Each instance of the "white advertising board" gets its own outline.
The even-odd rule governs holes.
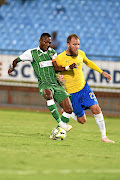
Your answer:
[[[98,60],[94,61],[100,68],[106,72],[110,73],[112,76],[112,80],[109,82],[107,82],[105,78],[99,73],[91,69],[84,64],[83,66],[83,70],[85,79],[89,84],[91,86],[112,87],[116,87],[120,88],[120,62],[118,61],[104,61],[102,61]],[[8,70],[13,61],[17,56],[13,55],[0,55],[0,80],[16,81],[29,82],[37,82],[37,79],[35,75],[34,71],[30,62],[22,62],[18,63],[17,68],[16,66],[15,72],[12,73],[12,77],[8,75]]]

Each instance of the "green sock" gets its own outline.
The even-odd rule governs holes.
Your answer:
[[[57,108],[56,104],[55,104],[48,106],[48,107],[50,111],[51,111],[52,115],[56,120],[58,123],[61,121]]]
[[[71,118],[66,116],[66,118],[64,115],[65,113],[64,111],[64,114],[61,115],[61,119],[63,122],[68,123],[69,122],[69,118]],[[59,125],[56,127],[61,127]],[[68,114],[68,116],[69,116],[69,115]]]
[[[64,116],[63,115],[62,113],[61,119],[63,122],[68,123],[69,122],[69,118],[68,118]]]

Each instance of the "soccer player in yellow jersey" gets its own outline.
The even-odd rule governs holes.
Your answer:
[[[110,81],[112,77],[111,76],[111,75],[102,71],[95,63],[88,59],[83,51],[79,49],[80,42],[79,37],[75,34],[71,34],[67,39],[67,50],[58,55],[54,61],[53,59],[53,64],[56,72],[61,70],[61,75],[65,76],[64,77],[64,85],[66,90],[71,96],[71,100],[73,108],[73,111],[76,115],[72,114],[72,118],[78,121],[79,123],[84,124],[86,121],[86,116],[84,110],[89,108],[92,112],[94,115],[97,124],[101,133],[102,141],[104,142],[113,143],[115,142],[109,139],[108,139],[106,135],[106,131],[104,119],[101,109],[99,106],[97,99],[94,94],[90,87],[87,83],[84,78],[82,68],[84,62],[88,67],[89,67],[94,70],[98,71],[100,73]],[[70,65],[73,64],[74,62],[76,66],[75,65],[73,69],[70,69]]]

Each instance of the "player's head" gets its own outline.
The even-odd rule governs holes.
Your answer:
[[[42,51],[47,51],[50,46],[51,42],[51,35],[48,33],[44,33],[42,34],[41,35],[41,36],[39,40],[40,44],[40,49],[44,50]]]
[[[75,34],[72,34],[68,36],[67,41],[67,49],[68,47],[67,52],[68,54],[75,57],[78,55],[78,51],[80,43],[79,37]]]

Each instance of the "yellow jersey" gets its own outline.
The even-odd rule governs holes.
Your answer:
[[[79,91],[84,88],[86,82],[84,78],[82,69],[83,63],[84,63],[92,69],[93,69],[101,73],[103,72],[96,64],[87,58],[85,54],[82,50],[78,50],[78,56],[76,57],[71,56],[66,54],[66,51],[65,51],[57,56],[56,59],[55,59],[58,66],[62,66],[63,67],[68,66],[74,63],[76,63],[77,67],[78,68],[71,69],[67,71],[60,72],[60,74],[64,76],[64,81],[65,79],[64,85],[67,92],[71,94],[71,93],[75,93]]]

